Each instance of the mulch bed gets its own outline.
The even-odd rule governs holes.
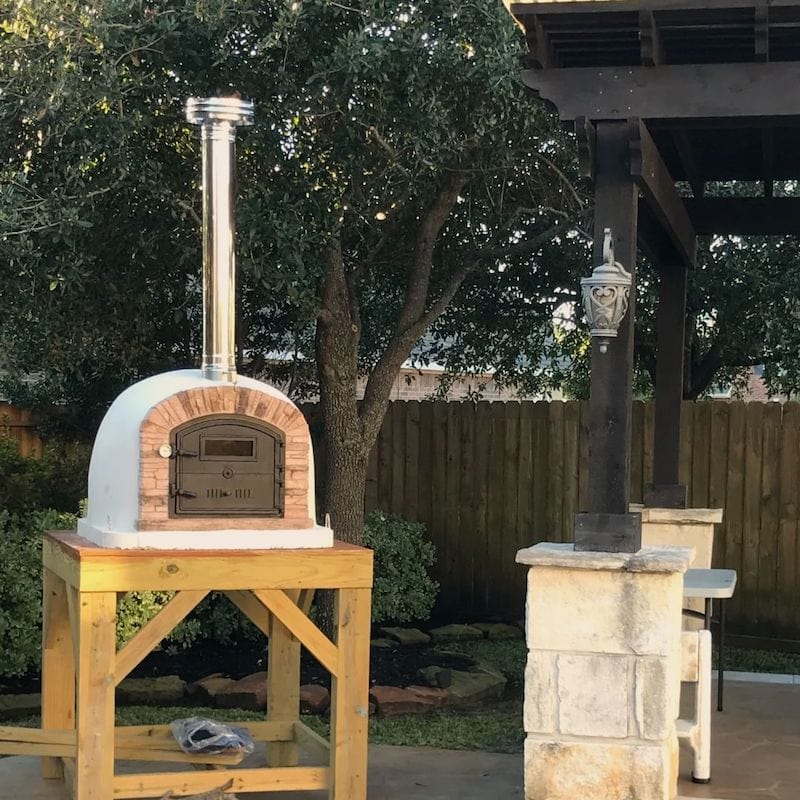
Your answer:
[[[234,645],[226,646],[210,641],[182,650],[165,649],[152,652],[129,676],[135,678],[177,675],[189,683],[214,673],[221,673],[232,678],[239,678],[267,669],[267,656],[265,643],[246,639]],[[404,687],[418,682],[417,673],[419,669],[435,664],[449,669],[467,669],[473,662],[467,657],[460,657],[455,654],[443,656],[432,647],[372,647],[370,674],[372,684]],[[318,684],[330,688],[330,674],[304,650],[301,663],[301,684]],[[39,674],[31,674],[20,678],[0,678],[0,694],[34,693],[40,690]]]

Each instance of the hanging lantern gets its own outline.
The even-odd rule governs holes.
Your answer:
[[[603,263],[594,269],[592,275],[581,280],[583,302],[592,337],[597,337],[599,341],[599,349],[602,354],[607,352],[609,340],[617,336],[619,326],[628,309],[632,278],[622,265],[614,260],[613,240],[610,227],[604,230]]]

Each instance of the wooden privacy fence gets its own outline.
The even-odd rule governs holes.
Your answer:
[[[41,454],[42,442],[38,434],[33,416],[30,411],[17,409],[5,402],[0,401],[0,436],[8,437],[17,440],[20,453],[24,456],[32,456]]]
[[[383,509],[426,524],[439,556],[435,575],[441,584],[439,610],[444,614],[468,618],[494,616],[523,617],[525,570],[513,562],[517,550],[539,541],[569,541],[575,513],[583,507],[587,483],[587,405],[579,402],[443,402],[394,401],[390,406],[370,461],[366,493],[366,510]],[[732,630],[749,635],[800,639],[800,404],[701,401],[684,404],[681,449],[681,479],[689,488],[689,504],[695,507],[722,507],[725,515],[714,545],[714,564],[738,570],[738,590],[727,606]],[[631,484],[632,502],[642,502],[644,484],[652,480],[654,404],[633,403]],[[24,455],[37,455],[43,447],[30,414],[0,402],[0,433],[16,438]],[[305,407],[318,449],[317,471],[325,459],[319,443],[320,423],[315,405]]]
[[[583,507],[587,481],[587,404],[579,402],[434,402],[396,401],[391,404],[370,461],[366,495],[367,510],[383,509],[426,524],[439,555],[435,574],[441,585],[440,611],[448,614],[475,618],[496,615],[520,619],[523,614],[525,570],[514,563],[516,550],[539,541],[566,541],[571,538],[574,514]],[[731,629],[751,635],[800,639],[800,554],[798,522],[800,515],[800,404],[702,401],[684,404],[681,450],[681,480],[687,484],[691,507],[724,507],[724,522],[718,531],[714,549],[715,565],[737,569],[739,577],[738,591],[728,607]],[[631,488],[633,503],[642,501],[644,484],[652,480],[654,404],[633,403]]]

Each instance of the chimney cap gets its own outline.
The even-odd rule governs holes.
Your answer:
[[[226,122],[238,125],[253,125],[254,105],[252,101],[244,100],[238,97],[226,97],[190,98],[186,101],[185,109],[187,121],[194,124],[203,124],[207,122]]]

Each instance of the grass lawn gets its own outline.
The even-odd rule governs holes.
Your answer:
[[[375,744],[434,747],[499,752],[521,752],[524,739],[522,724],[522,697],[526,647],[523,640],[486,641],[451,642],[442,648],[464,653],[503,672],[509,680],[505,698],[477,710],[462,711],[450,710],[415,716],[400,716],[386,719],[374,718],[370,719],[370,741]],[[192,715],[243,723],[264,718],[263,713],[231,709],[137,706],[117,708],[117,725],[165,724],[175,719]],[[743,671],[800,674],[800,655],[729,647],[726,652],[727,669]],[[323,736],[329,736],[329,721],[327,717],[305,716],[303,721]],[[37,727],[40,721],[38,715],[11,723]]]
[[[427,715],[403,716],[385,719],[371,718],[370,723],[370,743],[382,744],[505,752],[521,752],[523,742],[522,717],[522,700],[500,701],[496,707],[468,712],[435,712]],[[232,722],[244,723],[264,719],[264,714],[233,709],[137,706],[119,708],[116,715],[117,725],[146,725],[167,724],[173,720],[189,716],[200,716]],[[326,738],[329,734],[329,721],[327,717],[303,716],[303,722]],[[40,727],[40,719],[37,715],[14,721],[10,724],[28,727]]]
[[[503,672],[510,682],[505,698],[477,710],[461,711],[450,710],[421,715],[370,719],[370,742],[376,744],[432,747],[500,752],[521,752],[524,738],[522,723],[522,683],[526,651],[525,643],[519,640],[493,642],[487,641],[447,643],[446,649],[465,653]],[[205,716],[230,722],[245,722],[264,719],[263,713],[230,709],[143,706],[118,707],[116,715],[118,725],[166,724],[175,719],[190,716]],[[329,736],[328,717],[304,716],[303,721],[323,736]],[[40,718],[34,716],[15,721],[11,724],[35,727],[40,726]]]
[[[800,654],[774,651],[747,649],[727,646],[725,650],[725,670],[752,672],[788,674],[800,674]]]

